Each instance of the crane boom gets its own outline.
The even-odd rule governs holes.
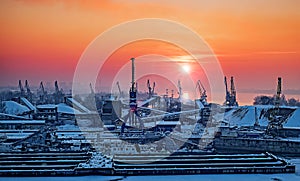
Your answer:
[[[182,89],[180,80],[178,80],[178,88],[179,100],[182,96]]]
[[[129,91],[130,97],[130,106],[131,110],[135,112],[137,108],[137,89],[135,83],[135,66],[134,64],[135,58],[131,58],[132,64],[132,78],[130,92]]]
[[[225,75],[224,80],[226,94],[225,97],[225,105],[229,105],[230,103],[230,94],[228,90],[227,78]]]
[[[230,92],[228,90],[227,77],[225,75],[224,79],[225,89],[226,93]]]
[[[91,93],[92,94],[94,94],[94,90],[91,83],[89,85]]]
[[[207,99],[206,90],[200,80],[198,80],[196,86],[196,90],[198,87],[199,95],[200,93],[200,98],[201,102],[206,103],[207,103],[206,97]]]
[[[198,91],[201,98],[202,93],[202,90],[200,84],[200,80],[198,80],[196,86],[196,90],[198,87]]]
[[[224,105],[231,106],[238,106],[238,102],[236,100],[236,91],[234,83],[234,80],[232,76],[231,75],[230,84],[231,84],[230,87],[230,91],[228,90],[227,79],[225,75],[224,80],[226,91],[226,100],[224,104]]]
[[[40,82],[40,89],[43,95],[45,94],[45,90],[43,84],[43,82]]]
[[[25,86],[27,94],[30,94],[31,92],[30,87],[29,89],[29,84],[27,80],[25,80]]]
[[[147,83],[149,98],[151,98],[154,93],[155,86],[155,82],[153,82],[153,86],[151,87],[150,81],[148,78]]]
[[[134,65],[135,58],[131,58],[132,64],[132,79],[131,83],[132,85],[131,86],[133,92],[135,89],[135,63]]]
[[[235,96],[234,97],[236,96],[236,92],[234,82],[233,77],[231,77],[231,96]]]
[[[119,97],[122,97],[122,93],[119,82],[118,81],[116,82],[118,89],[119,93]]]
[[[57,93],[58,95],[59,91],[58,82],[56,80],[55,83],[55,93]]]

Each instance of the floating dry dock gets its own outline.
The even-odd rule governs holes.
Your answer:
[[[112,157],[105,156],[99,153],[70,152],[68,153],[48,152],[50,153],[0,153],[0,176],[60,176],[93,175],[147,175],[190,174],[200,174],[249,173],[295,173],[295,166],[288,163],[283,159],[277,157],[269,153],[257,154],[236,154],[232,155],[226,154],[216,154],[180,153],[168,156],[169,155],[116,155]]]
[[[184,154],[177,154],[166,157],[158,155],[154,156],[138,155],[132,155],[128,156],[116,155],[113,159],[115,174],[124,175],[146,175],[161,174],[165,175],[170,174],[212,174],[235,173],[295,173],[295,166],[291,165],[284,160],[278,158],[270,153],[258,154],[236,154],[232,155],[226,154],[222,155],[216,154],[208,155],[188,154]]]

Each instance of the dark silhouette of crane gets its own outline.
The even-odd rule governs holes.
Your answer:
[[[130,106],[129,112],[124,118],[125,122],[123,124],[121,128],[121,132],[123,133],[126,125],[127,120],[129,120],[129,125],[133,125],[136,126],[137,124],[137,120],[140,122],[139,127],[142,128],[144,127],[144,125],[138,114],[137,109],[138,108],[137,101],[137,85],[135,81],[135,63],[134,65],[135,58],[131,58],[132,66],[132,77],[131,86],[129,92],[129,108]]]
[[[234,83],[233,77],[231,77],[230,84],[231,82],[230,91],[228,90],[227,79],[225,75],[224,79],[225,87],[226,94],[225,98],[226,100],[224,104],[224,105],[229,106],[238,106],[238,102],[236,100],[236,91]]]
[[[178,86],[177,84],[178,88],[178,95],[179,95],[178,99],[180,100],[182,97],[182,88],[180,80],[178,80]]]
[[[17,85],[19,85],[20,93],[20,97],[21,97],[25,96],[25,92],[23,87],[22,84],[21,80],[19,80],[19,84]]]
[[[207,104],[207,97],[206,90],[200,80],[198,80],[196,86],[196,90],[198,87],[198,91],[200,95],[200,100],[203,104]]]
[[[26,91],[25,95],[26,93],[25,97],[30,101],[32,101],[32,93],[30,89],[30,87],[28,81],[29,80],[25,80],[25,87]]]
[[[272,136],[276,137],[279,133],[279,129],[282,129],[283,125],[287,120],[286,116],[280,114],[280,99],[282,91],[282,81],[281,77],[278,77],[276,94],[275,96],[274,107],[275,105],[274,109],[271,109],[271,112],[269,118],[269,122],[266,131],[266,133]]]
[[[55,87],[54,98],[55,104],[57,104],[63,102],[64,94],[62,89],[59,89],[58,83],[59,82],[55,81]]]
[[[151,87],[150,81],[148,78],[147,83],[149,98],[151,98],[154,94],[155,86],[155,82],[153,82],[153,86]]]
[[[95,94],[94,90],[91,83],[89,85],[92,96],[93,95]]]
[[[38,91],[37,90],[39,101],[38,99],[39,103],[43,104],[47,102],[46,100],[47,96],[47,93],[44,88],[43,82],[40,82],[40,85]]]
[[[123,92],[121,90],[119,82],[117,81],[116,83],[118,88],[119,94],[119,98],[123,98]]]

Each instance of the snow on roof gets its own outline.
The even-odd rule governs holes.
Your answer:
[[[30,120],[30,118],[21,116],[14,115],[10,114],[0,113],[0,116],[13,118],[16,119],[26,120]]]
[[[181,124],[180,121],[159,121],[155,124],[158,125],[180,125]]]
[[[80,131],[80,128],[78,126],[69,124],[65,124],[67,125],[63,125],[57,126],[58,131],[66,131],[67,130]]]
[[[77,114],[81,114],[83,113],[79,111],[74,108],[73,108],[69,106],[64,103],[61,103],[57,105],[58,107],[58,112],[64,113],[75,114],[73,113]]]
[[[7,114],[17,115],[18,114],[22,114],[22,113],[30,111],[28,107],[27,109],[27,107],[20,104],[14,101],[3,101],[4,109],[4,111],[3,112]]]
[[[31,102],[24,97],[21,97],[21,99],[26,106],[31,110],[36,110],[35,106],[32,105]]]
[[[53,109],[57,107],[55,104],[44,104],[42,105],[37,105],[36,107],[40,109]]]
[[[18,123],[27,124],[45,124],[45,120],[0,120],[0,124],[20,124]]]
[[[46,108],[53,109],[57,107],[58,110],[56,110],[60,113],[73,114],[81,114],[83,113],[79,111],[74,108],[71,107],[64,103],[61,103],[57,105],[53,104],[50,104],[38,105],[37,108],[45,109]]]
[[[258,121],[260,126],[267,126],[269,122],[268,118],[267,118],[263,116],[259,118],[262,111],[266,111],[270,109],[275,107],[271,105],[257,105],[259,106],[244,106],[236,108],[234,108],[229,111],[224,113],[224,120],[229,123],[230,126],[253,126],[255,122],[255,107],[257,108],[257,115]],[[289,117],[284,125],[284,127],[300,127],[300,119],[299,121],[300,115],[300,108],[297,108],[292,114],[290,118]],[[283,107],[286,108],[290,108],[295,109],[295,107]]]
[[[70,102],[74,103],[72,104],[76,106],[83,111],[87,113],[88,113],[92,112],[89,110],[84,106],[77,101],[73,98],[66,98],[71,101]]]
[[[293,113],[286,123],[285,122],[284,127],[299,127],[300,129],[300,108],[297,108]]]

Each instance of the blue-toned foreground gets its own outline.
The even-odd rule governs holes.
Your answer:
[[[112,157],[105,156],[99,153],[75,152],[65,152],[61,153],[57,152],[25,153],[0,153],[0,176],[71,176],[94,175],[129,176],[132,175],[160,175],[213,174],[231,174],[284,173],[295,173],[295,166],[289,163],[285,160],[277,157],[269,153],[255,154],[223,154],[177,153],[169,156],[167,155],[116,155]]]

